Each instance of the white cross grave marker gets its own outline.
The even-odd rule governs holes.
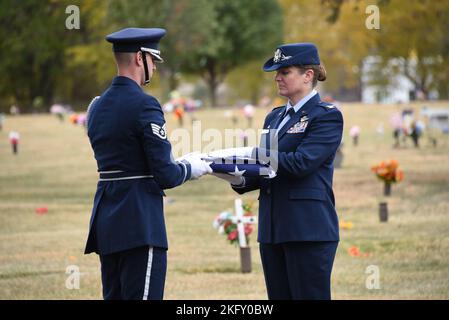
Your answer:
[[[239,245],[242,249],[243,248],[247,247],[247,245],[244,227],[245,224],[253,224],[257,223],[257,218],[254,216],[244,216],[243,213],[242,200],[238,198],[236,199],[235,200],[235,216],[232,217],[231,220],[234,224],[237,224],[237,228],[239,240]]]

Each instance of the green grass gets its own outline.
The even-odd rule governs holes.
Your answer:
[[[440,146],[435,150],[424,137],[421,149],[413,149],[409,140],[408,148],[394,149],[388,117],[400,106],[371,106],[356,104],[342,105],[345,118],[344,157],[343,168],[336,170],[334,178],[334,190],[340,219],[354,222],[354,228],[341,231],[341,240],[335,261],[332,281],[333,299],[449,299],[449,137],[439,137]],[[64,123],[49,115],[7,117],[3,130],[0,134],[0,299],[102,299],[98,256],[83,254],[97,178],[95,161],[83,128]],[[212,221],[219,212],[233,207],[233,199],[238,196],[223,182],[212,177],[206,177],[166,192],[174,202],[164,206],[170,247],[168,254],[168,269],[165,294],[165,299],[266,299],[266,294],[255,232],[251,238],[253,269],[252,274],[240,274],[239,269],[239,252],[212,228]],[[393,194],[388,200],[390,214],[388,223],[379,223],[378,204],[382,199],[382,186],[369,170],[372,164],[393,158],[397,159],[405,173],[405,181],[393,187]],[[224,117],[224,110],[203,110],[196,115],[202,122],[202,129],[211,128],[223,129],[232,126],[230,121]],[[74,264],[81,268],[80,290],[65,289],[66,267]],[[380,290],[366,289],[366,268],[371,265],[379,266],[380,273]],[[12,129],[21,133],[21,142],[18,156],[12,155],[8,141],[8,133]],[[358,124],[362,130],[359,147],[352,146],[348,133],[350,126]],[[362,252],[369,252],[369,257],[353,257],[348,254],[348,248],[358,246]],[[261,125],[267,109],[258,109],[253,126]],[[36,215],[35,208],[46,205],[50,211],[44,215]],[[243,196],[243,200],[252,201],[257,199],[257,191]],[[379,135],[375,129],[379,123],[384,123],[385,135]],[[177,126],[171,115],[167,116],[169,130]],[[247,124],[241,118],[239,125],[243,127]]]

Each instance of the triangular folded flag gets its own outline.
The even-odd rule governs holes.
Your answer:
[[[257,160],[249,158],[238,157],[234,157],[224,158],[210,157],[202,158],[206,161],[210,163],[209,164],[214,173],[222,173],[231,175],[235,176],[252,177],[258,177],[273,178],[276,176],[276,172],[267,164],[261,162]]]

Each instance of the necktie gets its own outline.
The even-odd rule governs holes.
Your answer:
[[[288,121],[284,121],[288,114],[290,117],[291,118],[295,113],[295,111],[293,107],[290,107],[289,109],[284,112],[284,113],[280,118],[276,126],[279,131],[285,123]]]
[[[295,111],[294,107],[291,107],[287,110],[289,111],[286,111],[284,116],[282,117],[285,118],[288,114],[291,118],[293,115],[294,113],[295,115]]]

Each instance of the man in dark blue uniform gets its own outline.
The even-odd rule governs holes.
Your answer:
[[[275,79],[278,86],[279,94],[288,98],[287,105],[276,108],[266,117],[262,133],[261,148],[237,148],[213,155],[238,156],[251,156],[263,161],[270,160],[272,167],[277,168],[277,176],[271,180],[261,177],[240,177],[239,181],[233,180],[233,189],[240,194],[254,190],[260,190],[259,203],[259,217],[258,240],[269,299],[330,299],[330,276],[339,239],[339,228],[332,188],[333,174],[333,161],[342,137],[343,125],[342,113],[334,106],[321,101],[319,95],[314,89],[318,81],[324,81],[326,77],[325,69],[321,66],[317,49],[312,43],[297,43],[279,46],[273,57],[264,64],[264,71],[277,71]]]
[[[162,299],[166,274],[166,251],[168,247],[163,211],[163,203],[164,189],[172,188],[211,172],[210,167],[195,154],[186,155],[181,162],[173,160],[170,143],[167,139],[167,134],[164,116],[159,102],[153,97],[144,93],[141,86],[149,83],[155,67],[155,62],[163,62],[158,46],[159,41],[165,34],[165,30],[157,28],[146,29],[140,28],[128,28],[109,35],[105,38],[113,44],[113,49],[118,69],[118,76],[114,78],[111,85],[103,94],[92,101],[88,109],[88,134],[97,162],[99,174],[99,180],[96,192],[85,253],[95,252],[100,255],[104,299]]]

